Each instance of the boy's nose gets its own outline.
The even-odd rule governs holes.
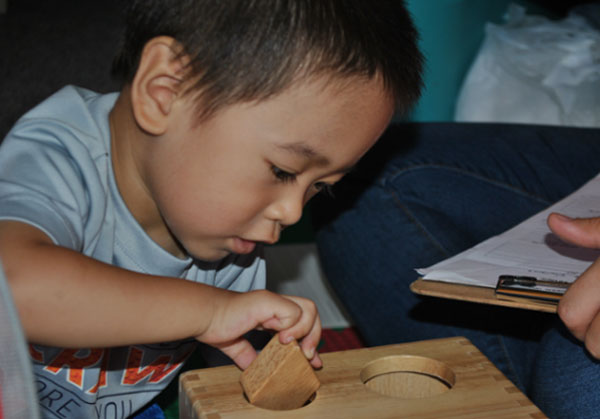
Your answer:
[[[289,226],[299,221],[301,217],[304,204],[303,197],[295,197],[290,194],[272,203],[267,210],[267,218],[277,222],[283,227]]]

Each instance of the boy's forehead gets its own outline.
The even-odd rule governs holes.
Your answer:
[[[327,166],[345,152],[339,148],[341,137],[350,142],[352,138],[362,139],[361,142],[370,142],[380,135],[383,127],[388,123],[393,111],[393,101],[380,80],[357,77],[348,78],[315,77],[299,80],[279,94],[263,100],[250,102],[243,102],[226,106],[202,124],[204,130],[226,130],[229,135],[235,135],[241,138],[262,138],[276,150],[310,161],[319,166]]]
[[[372,78],[354,75],[349,76],[330,72],[318,72],[320,73],[298,76],[279,91],[271,95],[223,104],[212,111],[205,112],[203,92],[199,91],[191,95],[198,117],[197,122],[203,122],[228,109],[237,108],[250,108],[272,102],[278,102],[282,104],[293,104],[302,101],[312,101],[316,104],[321,103],[326,105],[334,102],[341,103],[338,99],[343,98],[348,101],[361,103],[366,91],[378,90],[382,102],[388,103],[393,107],[395,102],[390,90],[386,88],[381,77],[377,75]]]
[[[329,100],[341,96],[361,95],[367,89],[378,89],[383,97],[387,100],[392,98],[391,92],[385,86],[382,78],[378,75],[371,77],[339,74],[334,72],[319,72],[317,73],[297,75],[277,92],[265,97],[260,97],[248,100],[245,103],[250,106],[282,97],[286,99],[311,98],[325,100]]]
[[[296,79],[289,87],[288,85],[288,90],[296,90],[300,92],[311,92],[314,94],[325,94],[333,96],[344,95],[360,94],[366,89],[379,89],[382,95],[391,97],[384,85],[382,78],[378,75],[371,77],[352,75],[343,75],[336,73],[320,73]]]

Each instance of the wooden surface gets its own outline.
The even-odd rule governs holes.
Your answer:
[[[497,297],[493,288],[480,287],[419,279],[410,285],[410,290],[417,294],[428,296],[465,301],[517,308],[546,312],[551,313],[556,313],[557,308],[556,304],[546,303],[516,299],[512,300]]]
[[[244,397],[239,380],[241,372],[236,366],[229,366],[188,371],[180,376],[180,418],[224,419],[229,418],[263,419],[278,418],[379,418],[468,418],[473,419],[504,418],[546,418],[544,414],[499,371],[486,357],[464,337],[451,338],[352,350],[322,354],[324,367],[316,372],[321,385],[314,399],[309,404],[297,409],[281,411],[263,409],[250,404]],[[425,391],[406,394],[402,389],[403,385],[412,391],[417,387]],[[428,381],[424,386],[420,381]]]
[[[320,383],[312,367],[295,340],[288,344],[284,345],[280,343],[278,334],[276,334],[263,349],[255,360],[242,374],[240,378],[240,383],[248,399],[253,405],[267,409],[280,410],[288,410],[302,407],[319,387]]]

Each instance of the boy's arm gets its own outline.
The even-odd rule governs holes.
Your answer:
[[[282,340],[292,336],[299,339],[308,334],[305,352],[309,354],[317,343],[320,330],[314,331],[318,318],[317,312],[310,313],[310,307],[301,307],[291,300],[268,292],[237,293],[176,278],[154,276],[133,272],[103,263],[66,248],[55,245],[45,234],[33,226],[15,221],[0,221],[0,256],[26,336],[30,342],[61,347],[102,347],[164,342],[193,337],[220,348],[243,368],[255,357],[255,352],[239,340],[240,335],[258,326],[285,331]]]

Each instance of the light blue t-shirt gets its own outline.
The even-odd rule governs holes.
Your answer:
[[[242,292],[265,287],[265,265],[259,249],[250,255],[234,255],[215,263],[176,258],[151,240],[128,210],[117,189],[111,162],[109,114],[117,98],[117,93],[102,95],[84,89],[67,86],[23,116],[9,133],[0,147],[0,219],[20,220],[40,228],[59,245],[69,248],[101,261],[133,271],[180,278]],[[195,348],[196,342],[191,339],[185,341],[104,349],[87,349],[75,350],[34,345],[30,346],[42,416],[50,418],[123,418],[130,415],[159,393],[172,379],[183,362]],[[110,311],[110,301],[105,308]]]

